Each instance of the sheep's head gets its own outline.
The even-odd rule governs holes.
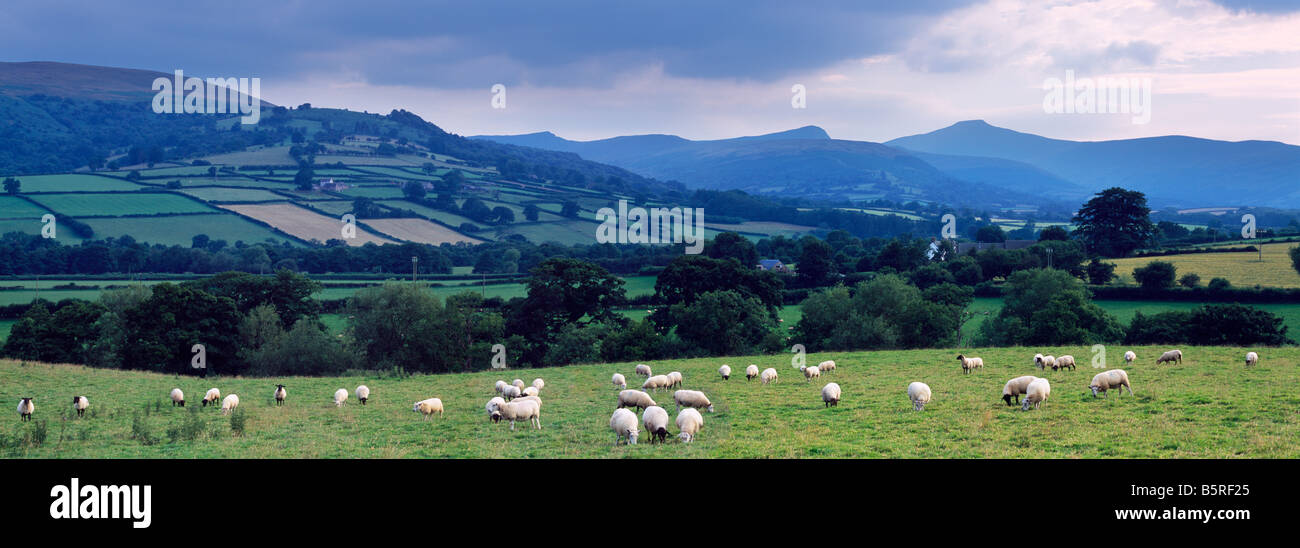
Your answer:
[[[707,408],[708,412],[713,413],[714,411],[714,406],[711,404],[709,404]]]
[[[1099,389],[1099,385],[1091,385],[1090,388],[1093,397],[1097,397]]]
[[[1012,395],[1008,394],[1003,394],[1002,398],[1008,407],[1012,405]]]
[[[956,359],[960,362],[965,360],[964,355],[960,354],[959,354]]]
[[[1024,398],[1022,401],[1022,411],[1028,411],[1031,404],[1029,398]]]
[[[913,401],[914,405],[914,409],[917,411],[922,411],[927,402],[919,400],[915,400]]]

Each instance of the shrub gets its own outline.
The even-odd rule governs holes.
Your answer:
[[[237,408],[230,416],[230,424],[231,432],[236,436],[243,436],[246,424],[246,415],[242,409]]]
[[[156,444],[159,440],[154,434],[150,425],[148,424],[147,419],[138,412],[133,413],[131,438],[137,440],[143,445],[147,446]],[[148,408],[146,406],[146,413]]]
[[[1153,261],[1146,266],[1137,268],[1133,272],[1134,279],[1144,288],[1149,290],[1158,289],[1163,289],[1173,287],[1176,277],[1176,267],[1171,263],[1163,261]]]
[[[1193,288],[1198,286],[1200,282],[1200,278],[1198,274],[1190,273],[1181,277],[1178,281],[1179,285],[1189,288]]]

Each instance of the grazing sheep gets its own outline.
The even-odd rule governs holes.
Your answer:
[[[1016,405],[1020,403],[1020,395],[1026,393],[1027,388],[1030,383],[1039,378],[1031,375],[1027,375],[1014,378],[1008,381],[1004,386],[1002,393],[1002,398],[1007,406],[1012,406],[1011,400],[1014,397]]]
[[[822,399],[826,407],[837,406],[841,396],[841,387],[836,383],[831,382],[824,386],[821,392]]]
[[[205,394],[202,404],[203,408],[209,405],[215,406],[221,398],[220,391],[216,388],[210,388]]]
[[[643,364],[638,364],[635,368],[635,374],[645,377],[649,377],[653,374],[649,365]]]
[[[1036,358],[1037,362],[1036,363],[1039,369],[1042,370],[1047,367],[1051,367],[1055,370],[1056,357],[1049,355],[1043,355]]]
[[[239,399],[237,395],[232,393],[226,396],[223,400],[221,406],[222,414],[228,414],[234,411],[239,406]]]
[[[1251,351],[1246,354],[1245,363],[1246,367],[1252,366],[1257,364],[1259,360],[1259,355],[1255,352]]]
[[[535,387],[539,391],[544,388],[545,384],[544,380],[540,378],[535,378],[531,386]]]
[[[622,390],[619,394],[618,408],[629,407],[636,407],[642,409],[658,404],[646,393],[639,390]]]
[[[759,370],[756,364],[751,364],[745,369],[747,381],[749,381],[759,376]]]
[[[1157,359],[1156,364],[1175,362],[1180,365],[1183,357],[1181,350],[1175,349],[1164,353]]]
[[[621,439],[627,438],[627,444],[632,445],[636,444],[638,435],[637,418],[633,412],[622,408],[614,410],[609,424],[611,428],[616,434],[616,439],[614,444],[616,447]]]
[[[817,365],[817,368],[823,373],[835,370],[837,366],[833,360],[828,360],[822,362]]]
[[[1050,384],[1048,380],[1043,378],[1038,378],[1028,384],[1026,391],[1026,395],[1022,403],[1022,411],[1028,411],[1031,407],[1038,408],[1041,404],[1047,400],[1050,393]]]
[[[21,398],[20,402],[18,405],[17,410],[20,415],[20,421],[30,421],[34,408],[34,404],[31,398]]]
[[[506,385],[502,390],[501,395],[508,401],[518,398],[522,395],[522,391],[518,387],[511,385]]]
[[[515,421],[520,420],[528,420],[540,430],[540,403],[534,400],[521,398],[521,399],[506,402],[500,405],[499,408],[503,420],[509,420],[511,424],[511,430],[515,430]]]
[[[435,397],[415,402],[412,411],[423,413],[423,418],[427,420],[435,411],[441,418],[443,415],[443,404],[441,400]]]
[[[1133,394],[1131,386],[1127,373],[1123,370],[1115,369],[1099,373],[1094,376],[1090,384],[1090,389],[1094,398],[1100,392],[1106,393],[1108,398],[1108,390],[1113,389],[1118,389],[1122,396],[1124,387],[1127,387],[1131,397]]]
[[[983,367],[983,362],[982,358],[974,357],[967,358],[960,354],[956,357],[960,363],[964,373],[971,373],[974,369]]]
[[[619,373],[615,373],[612,377],[612,381],[614,386],[617,388],[627,389],[627,383],[624,375]]]
[[[683,382],[683,377],[681,373],[676,371],[672,371],[666,376],[669,382],[665,387],[672,387],[681,386]]]
[[[801,368],[802,371],[805,377],[806,382],[810,382],[812,378],[820,378],[820,371],[819,367],[815,366],[810,367],[805,367]]]
[[[707,409],[710,413],[714,412],[714,407],[710,400],[703,392],[692,390],[678,390],[674,392],[674,401],[676,402],[678,411],[683,407],[690,407],[700,409]]]
[[[642,390],[651,389],[656,392],[661,388],[665,388],[669,386],[671,382],[667,375],[656,375],[648,378],[642,385]]]
[[[654,444],[657,439],[659,443],[664,443],[668,434],[667,426],[669,421],[669,416],[664,408],[657,406],[650,406],[645,409],[642,415],[642,420],[646,431],[651,437],[651,443]]]
[[[522,379],[516,379],[513,380],[511,384],[516,387],[520,389],[521,391],[524,389],[525,385]]]
[[[366,405],[367,400],[369,399],[370,393],[370,389],[364,385],[359,385],[355,390],[355,395],[360,401],[362,405]]]
[[[526,395],[522,396],[511,401],[531,401],[537,403],[539,410],[542,406],[542,400],[537,396]]]
[[[185,403],[184,395],[182,390],[178,388],[175,388],[170,392],[169,397],[171,400],[174,407],[179,406],[183,407]]]
[[[1063,370],[1067,369],[1074,370],[1076,367],[1074,356],[1070,355],[1063,355],[1056,358],[1055,362],[1052,366],[1053,370]]]
[[[677,416],[676,423],[680,431],[679,437],[685,442],[689,443],[693,441],[695,437],[703,426],[703,418],[696,409],[687,407],[681,410]]]
[[[85,412],[89,405],[88,399],[83,396],[73,396],[73,404],[77,417],[83,417]]]
[[[274,398],[277,406],[283,405],[284,402],[287,395],[287,391],[284,384],[277,384],[274,393]]]
[[[539,392],[538,388],[534,386],[528,386],[523,389],[522,394],[526,396],[538,396]]]
[[[913,382],[908,385],[907,392],[908,396],[913,404],[916,411],[922,411],[924,407],[931,399],[932,393],[930,388],[927,384],[920,382]]]
[[[487,403],[485,407],[490,420],[495,423],[500,421],[501,417],[499,406],[505,403],[506,400],[500,397],[492,397]]]
[[[766,385],[775,382],[779,382],[779,377],[776,368],[766,368],[761,374],[761,380],[762,384]]]
[[[335,391],[333,396],[333,400],[336,405],[340,407],[345,403],[348,398],[348,390],[341,388]]]
[[[1132,351],[1126,351],[1124,355],[1124,360],[1126,364],[1131,364],[1137,358],[1136,354]]]
[[[718,370],[720,375],[724,381],[729,379],[731,372],[731,368],[727,365],[723,364]]]
[[[496,393],[501,394],[504,387],[509,385],[503,380],[497,380],[494,386]]]
[[[1044,355],[1040,353],[1036,353],[1034,357],[1033,363],[1038,369],[1043,369],[1042,361],[1044,357]]]

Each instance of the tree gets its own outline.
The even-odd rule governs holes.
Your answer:
[[[21,184],[20,180],[12,177],[9,177],[4,180],[3,185],[5,192],[11,195],[15,195],[19,194],[21,188]]]
[[[794,330],[794,339],[813,351],[866,349],[938,347],[956,345],[961,319],[962,303],[971,298],[965,291],[950,285],[935,286],[928,295],[908,284],[900,276],[891,274],[877,277],[869,282],[860,282],[851,293],[846,287],[839,286],[817,292],[803,302],[804,314]]]
[[[565,217],[576,218],[579,216],[581,209],[578,203],[573,201],[565,201],[562,206],[561,215]]]
[[[1288,252],[1292,262],[1293,269],[1300,273],[1300,246],[1292,247]]]
[[[658,276],[655,286],[655,300],[665,305],[692,304],[704,293],[727,290],[739,291],[745,298],[756,298],[774,317],[782,302],[783,281],[775,273],[755,269],[730,260],[720,260],[701,255],[681,255],[674,259]],[[657,325],[669,325],[674,322],[660,314],[667,314],[667,309],[658,309],[654,315]]]
[[[1082,207],[1072,220],[1076,225],[1075,234],[1086,246],[1091,253],[1107,257],[1122,257],[1153,240],[1155,229],[1149,218],[1150,211],[1145,195],[1140,192],[1114,187],[1100,192]]]
[[[422,182],[414,181],[408,181],[401,187],[406,198],[416,200],[424,198],[427,194],[427,190]]]
[[[781,338],[775,334],[776,323],[769,315],[760,301],[735,291],[725,290],[701,294],[692,305],[679,304],[672,307],[671,316],[677,320],[676,331],[683,340],[704,350],[711,355],[739,355],[774,351],[781,345]]]
[[[1006,235],[1002,229],[996,225],[986,225],[979,228],[976,233],[976,242],[999,243],[1006,241]]]
[[[1069,233],[1064,227],[1053,225],[1044,228],[1039,234],[1038,241],[1064,241],[1069,240]]]
[[[298,170],[294,178],[294,182],[297,189],[303,191],[309,191],[313,189],[314,174],[313,170],[308,166],[304,166]]]
[[[1225,291],[1231,288],[1231,284],[1227,279],[1219,277],[1211,279],[1207,286],[1210,291]]]
[[[205,374],[210,371],[223,375],[234,375],[242,373],[244,365],[237,357],[239,341],[235,328],[242,320],[233,300],[225,297],[217,297],[200,290],[169,283],[160,283],[153,286],[150,297],[125,313],[126,343],[123,353],[123,367],[178,374]],[[192,348],[196,343],[204,346],[206,369],[191,368]]]
[[[1178,279],[1179,286],[1180,285],[1187,288],[1194,288],[1198,286],[1200,282],[1200,276],[1194,273],[1189,273]]]
[[[1114,263],[1103,262],[1094,257],[1089,263],[1086,270],[1087,276],[1090,284],[1097,285],[1104,285],[1108,283],[1116,277],[1114,273],[1116,266]]]
[[[801,239],[802,251],[796,267],[799,282],[802,287],[819,287],[833,283],[836,272],[836,266],[832,257],[833,253],[831,247],[826,242],[811,236]]]
[[[537,221],[541,212],[540,208],[533,204],[529,204],[524,207],[524,213],[525,218],[529,221]]]
[[[1123,336],[1123,329],[1113,317],[1091,301],[1091,296],[1081,281],[1062,271],[1051,269],[1033,269],[1015,272],[1008,279],[1002,310],[994,317],[987,319],[981,328],[977,343],[991,346],[1092,344],[1120,341]]]
[[[735,259],[742,267],[753,268],[758,262],[758,253],[753,243],[745,237],[733,232],[724,232],[719,234],[712,240],[706,241],[704,255],[714,259]]]
[[[563,326],[570,324],[586,325],[594,322],[620,324],[626,320],[614,310],[626,300],[625,282],[600,266],[571,258],[551,258],[531,270],[527,286],[527,296],[517,303],[513,302],[507,321],[507,332],[522,335],[528,344],[522,353],[521,361],[530,364],[540,364],[548,345],[552,343]]]
[[[1153,261],[1147,265],[1134,269],[1133,274],[1134,279],[1145,289],[1150,290],[1154,290],[1165,289],[1173,287],[1176,279],[1176,267],[1171,263],[1163,261]]]
[[[515,219],[515,215],[513,209],[503,206],[497,206],[491,210],[491,217],[495,220],[496,224],[502,225],[514,223]]]

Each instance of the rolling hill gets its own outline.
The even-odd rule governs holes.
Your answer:
[[[1153,207],[1188,207],[1242,205],[1300,208],[1300,147],[1272,141],[1228,142],[1184,136],[1165,136],[1136,139],[1088,142],[1053,139],[993,126],[981,120],[969,120],[929,133],[893,139],[885,144],[921,154],[965,157],[962,161],[983,165],[987,175],[1005,181],[1017,179],[1015,172],[1025,173],[1024,168],[1005,169],[986,159],[1007,160],[1042,170],[1036,181],[1069,193],[1073,187],[1065,187],[1055,180],[1071,183],[1090,193],[1114,186],[1138,190],[1147,194]]]

